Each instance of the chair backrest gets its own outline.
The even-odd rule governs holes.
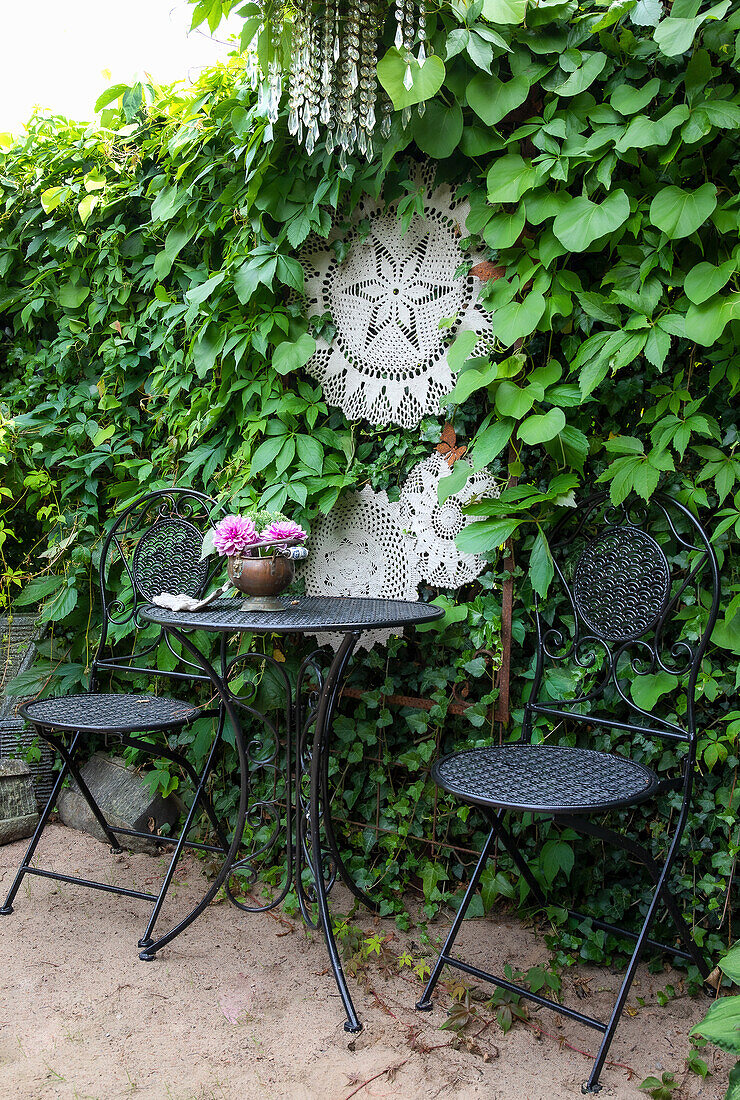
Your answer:
[[[103,543],[99,569],[99,582],[103,616],[101,638],[93,666],[93,676],[99,668],[135,670],[142,667],[141,662],[157,648],[160,639],[136,653],[134,640],[131,653],[122,657],[108,653],[111,643],[137,633],[145,624],[138,615],[141,606],[165,591],[201,597],[223,563],[219,560],[201,559],[202,535],[224,515],[224,508],[211,498],[190,488],[173,487],[148,493],[138,498],[115,519]],[[144,667],[152,674],[178,677],[178,673],[156,669],[153,662]]]
[[[702,658],[717,617],[720,587],[717,561],[706,531],[686,507],[660,493],[647,502],[631,499],[615,508],[606,493],[592,496],[564,516],[549,535],[555,573],[547,603],[536,611],[537,657],[531,694],[525,709],[525,738],[531,737],[536,715],[644,736],[688,742],[691,760],[694,756],[696,684]]]

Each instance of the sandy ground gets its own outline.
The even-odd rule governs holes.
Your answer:
[[[420,959],[418,928],[403,936],[389,923],[361,913],[354,920],[367,933],[390,935],[384,959],[375,959],[352,986],[365,1029],[357,1036],[348,1035],[321,938],[281,915],[247,915],[218,902],[152,963],[138,961],[136,942],[144,928],[146,903],[29,877],[10,917],[0,917],[3,975],[0,1008],[0,1097],[21,1100],[145,1098],[149,1100],[246,1100],[282,1097],[312,1100],[449,1097],[494,1100],[562,1100],[580,1095],[598,1035],[557,1014],[535,1010],[504,1035],[481,1000],[475,1003],[479,1014],[462,1041],[441,1027],[450,1003],[451,980],[440,987],[437,1006],[430,1015],[413,1010],[421,985],[409,968],[400,973],[394,958],[407,947]],[[653,976],[642,969],[602,1078],[604,1100],[641,1097],[637,1087],[645,1076],[671,1070],[682,1083],[675,1100],[719,1100],[725,1089],[730,1061],[708,1046],[704,1054],[713,1072],[705,1081],[686,1070],[687,1034],[708,1003],[683,994],[681,976],[669,970]],[[152,890],[162,866],[161,858],[144,855],[111,856],[105,845],[58,825],[49,827],[41,851],[44,866]],[[541,942],[526,926],[501,917],[467,922],[460,939],[471,962],[528,966],[548,958]],[[619,978],[606,969],[584,968],[564,980],[564,996],[590,1014],[607,1013],[607,995]],[[199,864],[188,859],[177,879],[170,915],[196,897],[203,881]],[[24,847],[20,842],[0,849],[0,888],[5,891]],[[679,995],[661,1009],[654,994],[671,982]],[[428,927],[435,939],[446,932],[446,918]],[[347,911],[347,895],[336,891],[334,910]]]

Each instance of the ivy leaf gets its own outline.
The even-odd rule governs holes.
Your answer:
[[[395,47],[391,47],[377,65],[378,80],[391,99],[395,110],[400,110],[431,98],[440,90],[445,78],[445,65],[438,55],[429,55],[421,67],[412,55],[402,56]],[[404,84],[407,68],[410,68],[412,84],[409,90]]]
[[[456,462],[454,466],[450,472],[446,474],[443,467],[443,476],[440,477],[437,490],[438,501],[440,505],[444,504],[449,497],[454,495],[462,490],[465,486],[471,474],[471,469],[467,462]]]
[[[694,191],[687,191],[675,186],[664,187],[652,200],[649,214],[651,223],[659,228],[672,240],[678,239],[688,236],[701,226],[713,212],[716,206],[717,189],[713,183],[705,183]]]
[[[461,106],[455,102],[450,108],[439,100],[433,99],[427,105],[423,116],[416,116],[413,125],[413,137],[419,148],[429,156],[436,160],[441,160],[450,156],[459,144],[463,129],[463,118]]]
[[[630,212],[629,200],[625,192],[620,189],[610,194],[601,204],[594,203],[583,195],[571,200],[557,215],[553,224],[553,233],[570,252],[582,252],[597,239],[614,232],[626,221]]]
[[[522,74],[506,82],[502,82],[496,75],[486,76],[478,73],[468,84],[466,90],[467,103],[487,126],[494,126],[525,101],[529,92],[530,83]]]
[[[736,269],[735,261],[731,259],[717,267],[707,262],[702,262],[690,269],[686,276],[684,283],[684,291],[691,302],[698,305],[720,292]]]
[[[479,338],[477,334],[471,330],[463,330],[457,334],[453,343],[449,348],[447,352],[447,362],[451,371],[457,373],[463,366],[471,354]]]

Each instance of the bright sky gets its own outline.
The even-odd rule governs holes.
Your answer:
[[[204,35],[197,30],[188,34],[193,8],[186,0],[26,0],[21,4],[1,0],[0,39],[3,48],[0,69],[0,132],[20,132],[36,104],[81,121],[92,119],[94,102],[110,83],[130,83],[148,73],[157,84],[195,76],[200,69],[226,56],[229,47],[210,40],[206,24]],[[215,38],[226,41],[229,32],[225,24],[217,29]]]

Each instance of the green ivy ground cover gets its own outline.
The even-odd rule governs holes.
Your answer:
[[[401,912],[400,887],[423,888],[428,913],[458,889],[465,872],[460,857],[423,843],[435,821],[435,839],[474,848],[483,838],[474,814],[438,800],[425,771],[439,748],[484,743],[494,691],[483,649],[495,649],[500,619],[501,543],[509,537],[528,574],[516,569],[513,736],[531,673],[529,637],[533,591],[545,593],[553,570],[543,526],[589,484],[606,485],[617,502],[633,491],[647,498],[660,484],[713,523],[723,570],[723,613],[700,677],[700,784],[680,870],[679,892],[692,901],[697,937],[715,948],[724,935],[737,850],[738,657],[740,653],[740,461],[737,457],[740,311],[738,4],[673,3],[668,16],[655,0],[610,5],[487,0],[445,9],[430,20],[436,78],[415,74],[417,100],[436,91],[404,131],[398,116],[376,163],[351,162],[344,172],[320,147],[310,160],[288,138],[283,117],[269,143],[240,59],[205,74],[191,92],[119,86],[103,97],[100,129],[35,118],[25,139],[0,155],[0,320],[5,588],[12,597],[33,573],[19,603],[40,601],[51,631],[39,665],[16,689],[58,691],[85,684],[97,627],[93,580],[103,523],[138,492],[174,481],[202,485],[240,506],[259,503],[307,520],[330,509],[343,489],[367,483],[395,494],[409,469],[437,443],[446,417],[469,443],[474,465],[520,484],[474,509],[478,520],[460,539],[464,549],[490,553],[492,566],[474,586],[444,596],[451,610],[443,627],[375,651],[354,674],[365,695],[338,718],[334,770],[348,818],[374,824],[380,785],[379,832],[348,825],[351,865],[362,883],[380,876],[385,911]],[[311,231],[326,237],[363,194],[398,199],[402,220],[420,208],[409,164],[421,155],[437,160],[438,178],[463,186],[470,198],[469,239],[506,272],[484,290],[495,334],[488,357],[473,360],[465,334],[453,341],[458,382],[446,408],[411,432],[348,423],[302,371],[318,332],[331,336],[331,317],[305,319],[299,301],[303,275],[297,253]],[[594,892],[607,916],[638,921],[645,885],[622,856],[596,859],[571,836],[524,820],[519,840],[556,905],[569,893]],[[523,888],[504,859],[485,877],[479,912],[503,895],[526,903]],[[570,929],[565,950],[604,960],[618,949],[603,933]],[[388,710],[382,697],[393,692],[431,697],[432,711]],[[403,70],[389,50],[381,76],[400,106]],[[641,810],[631,821],[659,852],[663,827]],[[460,720],[445,715],[452,693],[466,685],[474,704]],[[211,731],[195,726],[185,735],[194,758],[203,757]],[[671,753],[641,745],[642,757],[661,773],[674,763]],[[219,798],[225,813],[234,806],[226,759]],[[214,24],[227,4],[215,0],[195,10]],[[276,703],[266,676],[254,688],[264,706]],[[617,738],[601,733],[594,747],[615,747]]]

